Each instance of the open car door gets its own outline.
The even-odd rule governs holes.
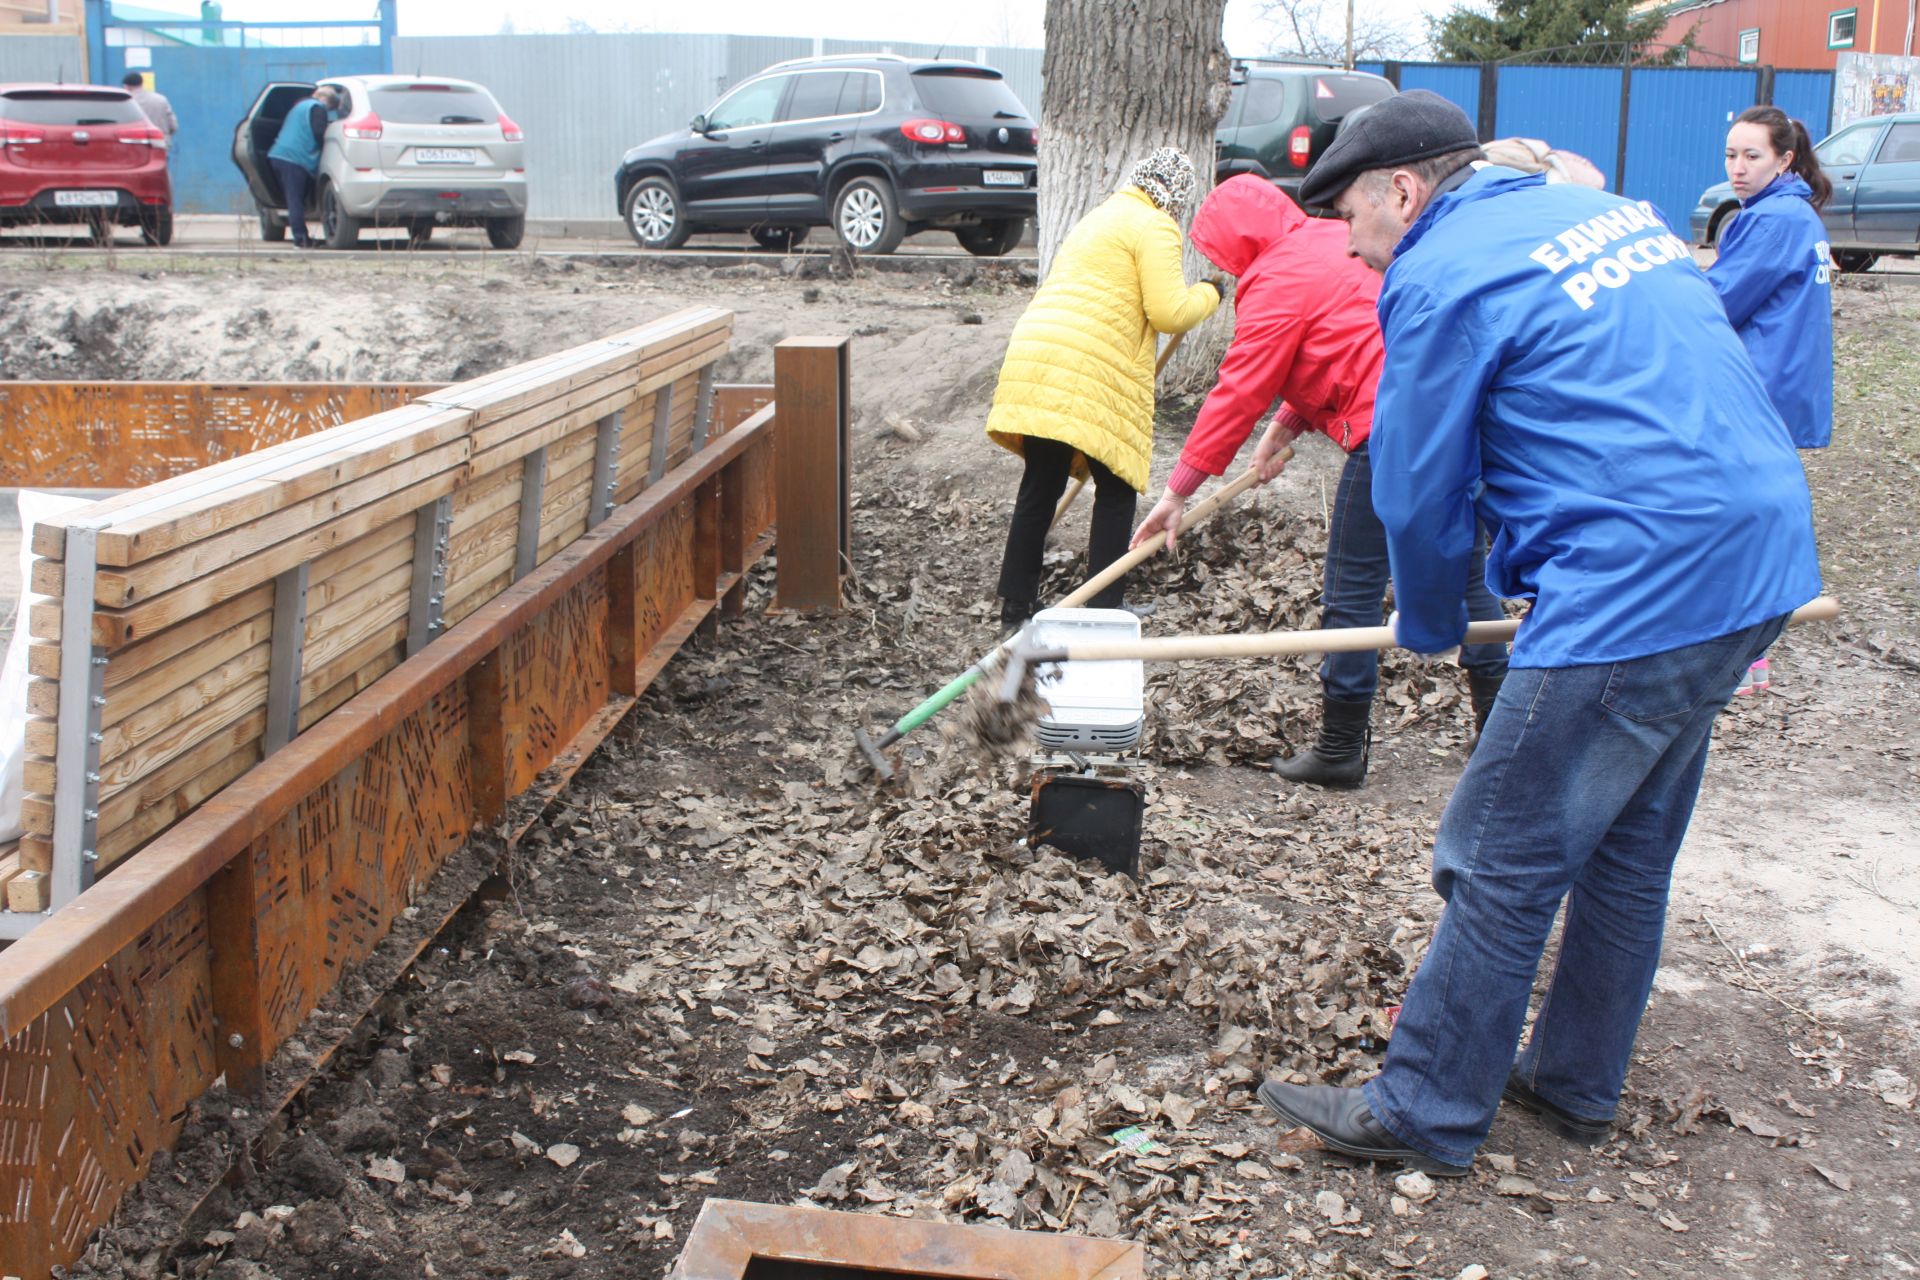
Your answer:
[[[285,209],[285,197],[266,157],[287,115],[296,104],[312,94],[315,86],[312,82],[273,82],[263,88],[245,116],[236,126],[232,147],[232,159],[243,175],[253,199],[261,209]]]

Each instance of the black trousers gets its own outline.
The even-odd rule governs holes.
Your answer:
[[[1024,443],[1025,467],[1008,533],[997,592],[1007,605],[1030,610],[1038,596],[1046,536],[1056,507],[1067,486],[1076,450],[1070,445],[1039,437],[1027,437]],[[1095,490],[1088,553],[1090,577],[1126,554],[1131,536],[1137,495],[1134,490],[1100,463],[1087,458]],[[1102,590],[1088,602],[1088,607],[1119,608],[1124,598],[1124,577]]]

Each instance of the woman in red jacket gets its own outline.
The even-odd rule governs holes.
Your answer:
[[[1367,442],[1384,351],[1375,308],[1382,277],[1346,252],[1348,231],[1342,221],[1310,219],[1272,183],[1244,174],[1217,187],[1200,206],[1190,235],[1194,245],[1222,270],[1237,277],[1234,337],[1162,497],[1136,531],[1134,546],[1164,528],[1177,535],[1186,500],[1208,476],[1221,475],[1275,399],[1284,402],[1253,455],[1264,483],[1281,472],[1280,450],[1306,430],[1319,431],[1348,453],[1329,527],[1323,591],[1323,627],[1379,626],[1390,576],[1384,530],[1373,509]],[[1371,703],[1378,683],[1376,653],[1328,654],[1322,663],[1323,719],[1317,744],[1273,765],[1281,777],[1333,787],[1356,788],[1366,779]],[[1476,729],[1484,723],[1507,669],[1505,644],[1463,646],[1460,659],[1468,672]],[[1500,619],[1504,611],[1483,582],[1484,538],[1468,581],[1467,603],[1473,620]]]

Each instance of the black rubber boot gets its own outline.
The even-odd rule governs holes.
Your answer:
[[[1036,611],[1034,601],[1002,600],[1000,623],[1000,633],[1003,640],[1018,631],[1030,621]]]
[[[1469,673],[1469,688],[1474,728],[1469,744],[1470,753],[1476,748],[1505,677],[1485,677]]]
[[[1278,775],[1291,781],[1311,783],[1335,789],[1357,789],[1363,785],[1367,773],[1371,701],[1352,702],[1323,697],[1323,722],[1316,744],[1284,761],[1276,761],[1272,767]]]

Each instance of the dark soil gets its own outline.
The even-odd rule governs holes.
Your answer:
[[[1263,1076],[1351,1084],[1376,1070],[1391,1018],[1438,914],[1426,877],[1431,835],[1466,754],[1467,712],[1460,672],[1386,658],[1370,785],[1356,794],[1287,788],[1253,765],[1308,738],[1317,694],[1310,660],[1192,664],[1152,672],[1145,861],[1139,882],[1026,845],[1024,762],[983,767],[951,723],[909,739],[904,781],[883,791],[860,780],[851,729],[885,724],[994,643],[991,578],[1013,485],[1008,469],[980,480],[977,402],[956,405],[952,426],[862,441],[849,610],[831,619],[768,615],[765,574],[755,578],[748,616],[681,655],[515,853],[504,890],[464,910],[167,1255],[152,1232],[102,1233],[90,1274],[244,1277],[664,1275],[709,1196],[1125,1237],[1145,1244],[1152,1276],[1903,1275],[1919,1268],[1912,973],[1916,691],[1914,302],[1843,293],[1841,433],[1812,469],[1832,590],[1850,605],[1845,625],[1796,631],[1778,650],[1781,690],[1728,712],[1701,816],[1739,834],[1685,854],[1662,977],[1644,1025],[1615,1140],[1589,1152],[1506,1107],[1470,1178],[1436,1186],[1304,1148],[1251,1101]],[[1312,625],[1328,461],[1308,457],[1226,527],[1195,534],[1133,589],[1158,603],[1154,634]],[[1709,874],[1832,831],[1834,810],[1855,866],[1878,850],[1876,897],[1839,889],[1823,902],[1777,902],[1758,884],[1704,899]],[[1811,929],[1853,920],[1848,947],[1801,945]],[[1138,1155],[1110,1138],[1128,1125],[1148,1129],[1161,1149]],[[1056,597],[1079,581],[1064,549],[1051,576]]]

